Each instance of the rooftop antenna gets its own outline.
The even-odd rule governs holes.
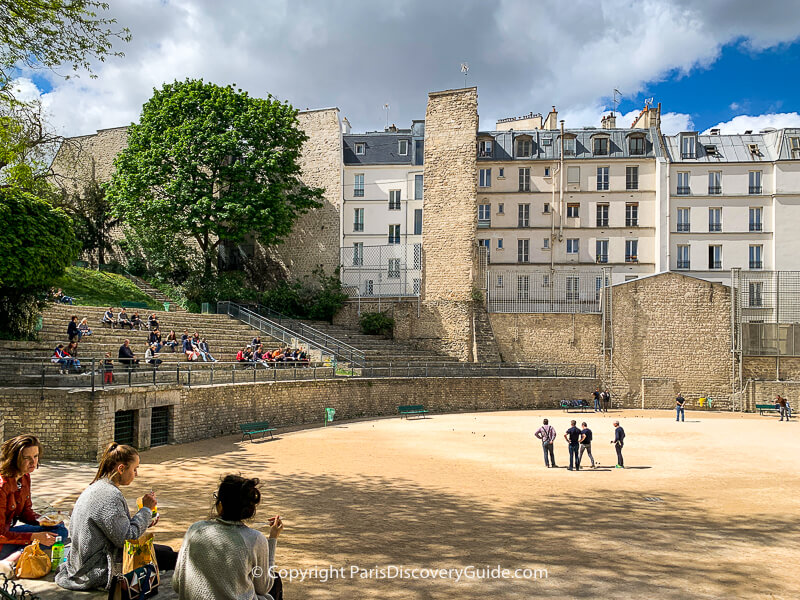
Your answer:
[[[618,89],[614,88],[613,91],[613,96],[612,100],[614,107],[614,113],[616,113],[620,102],[621,97],[621,93]]]
[[[388,129],[389,125],[389,114],[390,104],[386,102],[383,106],[384,111],[385,109],[386,115],[386,129]]]
[[[645,99],[645,108],[647,109],[652,105],[654,101],[654,97],[650,97]]]
[[[464,86],[466,89],[467,85],[467,77],[469,69],[469,64],[465,62],[462,62],[460,66],[461,72],[464,74],[465,82]]]

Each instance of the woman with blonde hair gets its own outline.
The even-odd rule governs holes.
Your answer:
[[[133,447],[111,442],[103,453],[98,470],[93,481],[80,495],[73,510],[71,519],[72,549],[66,562],[61,565],[55,579],[57,584],[65,589],[84,590],[110,587],[114,564],[122,560],[122,550],[125,540],[140,538],[151,524],[155,524],[152,512],[156,505],[156,498],[153,492],[144,495],[142,499],[143,506],[132,518],[120,487],[130,485],[138,474],[139,454]],[[177,554],[167,546],[154,545],[159,570],[173,570]]]
[[[66,544],[68,534],[62,522],[54,526],[43,526],[39,524],[40,515],[32,510],[31,495],[31,475],[38,467],[42,452],[42,446],[37,437],[23,433],[4,442],[0,451],[0,559],[12,564],[16,562],[22,549],[33,541],[38,541],[43,549],[49,549],[59,535]],[[24,525],[15,525],[18,521]]]

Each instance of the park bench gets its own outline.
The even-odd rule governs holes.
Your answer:
[[[764,415],[765,412],[771,412],[778,413],[778,408],[773,404],[756,404],[756,408],[759,412],[760,415]]]
[[[582,413],[591,408],[589,404],[586,400],[582,399],[573,399],[571,400],[562,400],[560,403],[560,407],[566,412],[570,412],[570,410],[580,410]]]
[[[418,415],[425,419],[425,415],[430,411],[424,409],[424,405],[402,405],[397,407],[398,411],[400,415],[401,419],[405,416],[407,417],[411,415]]]
[[[252,434],[262,433],[262,440],[268,432],[271,438],[274,437],[272,432],[276,429],[269,427],[269,422],[265,421],[262,422],[252,422],[238,425],[242,432],[242,441],[244,441],[245,436],[249,436],[251,443],[253,440]]]
[[[149,305],[145,302],[133,301],[125,301],[120,303],[120,306],[126,308],[148,309]]]

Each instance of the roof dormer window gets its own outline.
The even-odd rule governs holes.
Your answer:
[[[696,158],[696,141],[697,139],[695,134],[687,133],[680,135],[681,149],[681,159],[692,159]]]
[[[704,149],[706,153],[710,156],[715,157],[719,156],[717,146],[712,144],[708,145],[704,145]]]
[[[515,155],[517,157],[522,157],[527,158],[532,155],[532,139],[528,136],[519,136],[515,141],[516,150]]]
[[[361,156],[365,155],[365,150],[366,144],[363,142],[358,142],[354,144],[355,152],[356,156]]]
[[[478,157],[493,157],[493,140],[478,140]]]
[[[572,135],[564,135],[563,140],[563,152],[564,156],[576,156],[576,137]]]
[[[593,139],[593,155],[608,155],[609,151],[609,138],[605,136],[595,136]]]
[[[645,155],[645,136],[639,135],[632,135],[629,139],[629,151],[631,155]]]

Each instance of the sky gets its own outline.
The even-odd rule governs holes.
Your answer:
[[[603,113],[613,109],[614,89],[619,90],[617,126],[628,126],[649,97],[662,105],[662,130],[666,133],[719,127],[726,134],[772,127],[800,127],[800,28],[800,2],[736,0],[577,0],[562,2],[527,0],[209,0],[111,0],[110,16],[131,30],[132,42],[116,46],[126,54],[94,65],[96,77],[62,78],[68,70],[21,72],[16,86],[28,97],[41,96],[53,127],[64,135],[80,135],[137,121],[142,105],[163,83],[195,77],[222,85],[233,84],[257,96],[272,95],[300,109],[337,106],[356,132],[382,130],[387,122],[409,128],[412,119],[424,119],[428,92],[477,85],[481,130],[492,130],[497,119],[550,110],[554,104],[568,127],[598,126]],[[466,78],[461,72],[461,63],[470,65]]]

